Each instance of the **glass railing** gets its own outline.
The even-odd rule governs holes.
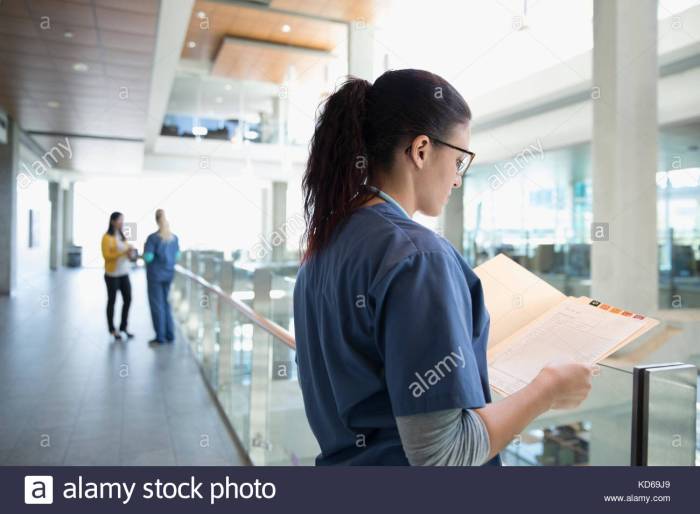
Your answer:
[[[254,465],[312,465],[320,450],[308,425],[298,379],[293,334],[293,311],[292,306],[295,266],[287,264],[256,265],[244,273],[236,270],[237,265],[212,252],[185,252],[173,289],[174,309],[211,389],[237,438]],[[629,465],[636,461],[635,441],[645,440],[648,464],[692,465],[697,457],[697,369],[693,366],[657,366],[641,391],[638,383],[640,373],[652,373],[635,368],[659,354],[659,340],[664,341],[666,326],[657,334],[641,338],[634,348],[619,352],[602,362],[593,380],[593,388],[587,400],[575,410],[551,411],[533,421],[502,453],[504,463],[511,465]],[[239,287],[250,288],[249,300],[241,300]],[[646,425],[634,425],[641,419]]]
[[[631,425],[633,385],[632,372],[616,366],[602,363],[593,378],[593,387],[587,399],[575,410],[551,411],[539,417],[524,430],[502,453],[504,463],[510,465],[629,465],[631,461]]]
[[[173,308],[208,383],[237,438],[254,465],[312,465],[320,450],[308,425],[297,377],[294,340],[288,330],[271,319],[270,313],[283,305],[279,302],[284,298],[291,304],[292,284],[282,275],[273,276],[272,271],[260,266],[253,269],[238,266],[210,253],[184,252],[182,266],[178,266],[172,294]],[[273,281],[277,288],[278,281],[287,288],[283,297],[272,288]],[[289,325],[289,313],[278,316]],[[243,300],[241,291],[250,291]],[[195,273],[189,266],[199,270],[201,274]]]
[[[272,273],[271,281],[270,304],[270,308],[267,314],[270,318],[290,332],[294,333],[293,316],[293,293],[295,281],[295,277],[277,270]]]

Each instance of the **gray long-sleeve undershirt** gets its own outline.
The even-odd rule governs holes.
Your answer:
[[[456,408],[428,413],[396,417],[397,425],[402,444],[409,462],[413,466],[481,466],[488,458],[490,451],[490,442],[487,429],[481,417],[475,411]]]

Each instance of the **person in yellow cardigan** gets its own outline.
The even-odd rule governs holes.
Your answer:
[[[102,253],[105,263],[105,280],[107,288],[108,299],[106,312],[109,332],[117,340],[122,340],[121,333],[125,334],[129,340],[135,336],[127,331],[128,316],[131,300],[131,286],[129,278],[130,262],[135,255],[135,249],[127,241],[123,231],[123,215],[119,212],[113,212],[110,217],[108,228],[102,239],[101,245]],[[119,331],[115,329],[113,319],[117,290],[121,293],[123,301]]]

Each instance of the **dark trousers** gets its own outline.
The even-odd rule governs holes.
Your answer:
[[[147,277],[147,285],[149,302],[153,325],[156,333],[156,340],[161,342],[174,340],[174,330],[171,309],[168,300],[169,291],[172,280],[161,281],[151,277]]]
[[[128,322],[128,313],[131,301],[131,285],[128,275],[116,277],[105,275],[105,280],[107,287],[108,296],[107,309],[107,319],[109,331],[114,333],[115,329],[113,321],[114,309],[116,299],[117,291],[121,292],[122,299],[123,303],[121,316],[120,331],[126,331]]]

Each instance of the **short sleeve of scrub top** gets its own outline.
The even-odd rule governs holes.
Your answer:
[[[154,235],[150,234],[147,238],[144,247],[144,251],[143,258],[147,266],[154,260],[155,254],[156,245]]]
[[[391,268],[376,286],[376,342],[384,357],[385,377],[394,416],[404,416],[453,408],[477,408],[485,406],[485,399],[472,341],[473,320],[471,296],[464,273],[455,256],[445,251],[425,251],[408,256]]]
[[[154,234],[150,234],[147,238],[147,239],[144,246],[144,253],[149,253],[154,254],[156,249],[156,243],[155,236]]]

